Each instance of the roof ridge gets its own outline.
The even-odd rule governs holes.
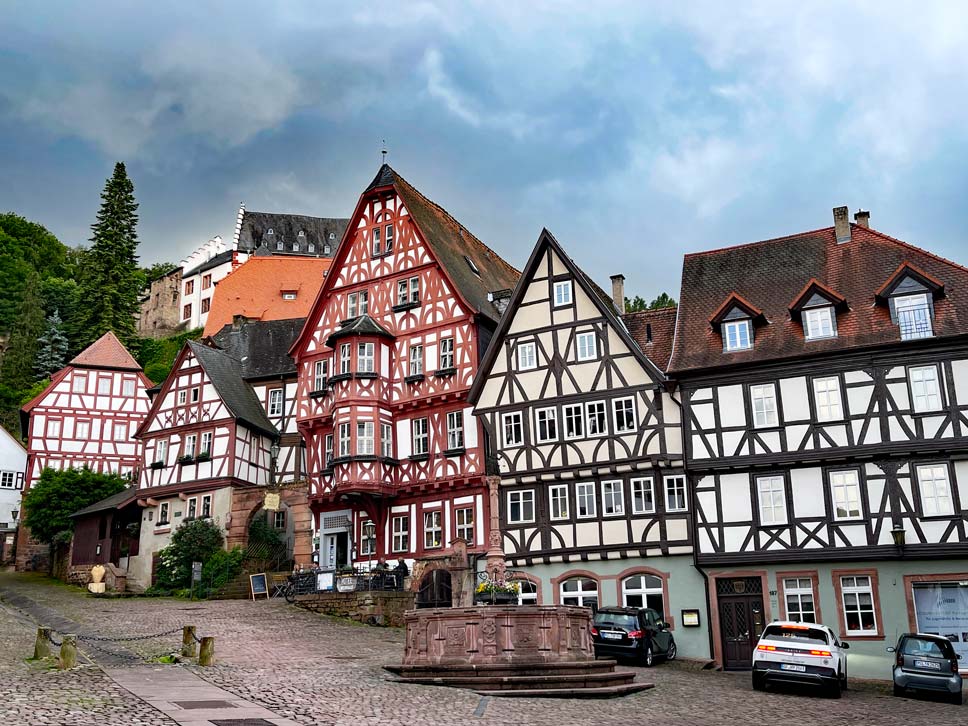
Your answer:
[[[778,242],[787,241],[794,238],[807,236],[830,231],[834,229],[831,225],[827,227],[761,240],[696,252],[685,253],[684,258],[698,257],[732,251],[752,247],[757,245]]]
[[[867,233],[872,234],[892,243],[899,245],[904,248],[909,249],[928,256],[942,263],[951,265],[963,271],[968,272],[968,267],[918,246],[891,236],[872,228],[852,224],[851,227],[857,227]]]

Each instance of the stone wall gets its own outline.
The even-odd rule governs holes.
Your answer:
[[[180,290],[181,286],[181,268],[150,282],[148,294],[142,301],[137,326],[140,336],[156,338],[165,337],[179,331],[181,324]]]
[[[405,624],[404,613],[414,608],[414,594],[410,592],[365,591],[348,593],[328,592],[297,596],[296,605],[313,612],[355,620],[367,624],[401,627]]]

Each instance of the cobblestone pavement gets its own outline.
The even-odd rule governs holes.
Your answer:
[[[904,726],[965,723],[968,707],[892,697],[883,685],[856,684],[839,702],[805,692],[753,692],[747,675],[699,671],[680,663],[636,670],[640,680],[655,681],[656,689],[623,698],[599,701],[483,698],[466,691],[390,683],[381,666],[401,659],[403,631],[362,626],[301,611],[280,601],[228,601],[195,603],[165,599],[95,599],[35,577],[0,574],[0,596],[29,596],[93,631],[111,635],[151,634],[184,624],[196,624],[199,635],[215,635],[218,666],[190,669],[208,682],[299,723],[339,726],[453,724],[564,726],[593,723],[597,726],[636,724],[718,726],[728,724],[797,724]],[[5,610],[0,613],[1,667],[0,724],[170,724],[147,705],[123,693],[94,666],[68,673],[47,672],[26,666],[22,659],[32,648],[31,626]],[[177,648],[178,637],[127,643],[128,648],[149,656]]]

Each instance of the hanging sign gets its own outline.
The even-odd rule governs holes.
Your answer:
[[[277,492],[266,492],[265,494],[263,508],[268,511],[276,511],[280,509],[280,494]]]

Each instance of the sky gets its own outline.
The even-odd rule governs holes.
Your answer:
[[[968,175],[968,5],[950,2],[610,2],[320,2],[83,2],[0,0],[0,207],[40,222],[67,244],[87,244],[103,185],[117,161],[125,161],[140,204],[141,261],[178,261],[215,234],[230,241],[240,201],[252,210],[346,217],[380,166],[383,139],[393,168],[516,266],[522,267],[543,226],[551,230],[575,260],[601,284],[621,271],[629,295],[678,294],[682,254],[831,226],[833,206],[870,209],[872,227],[968,265]]]

